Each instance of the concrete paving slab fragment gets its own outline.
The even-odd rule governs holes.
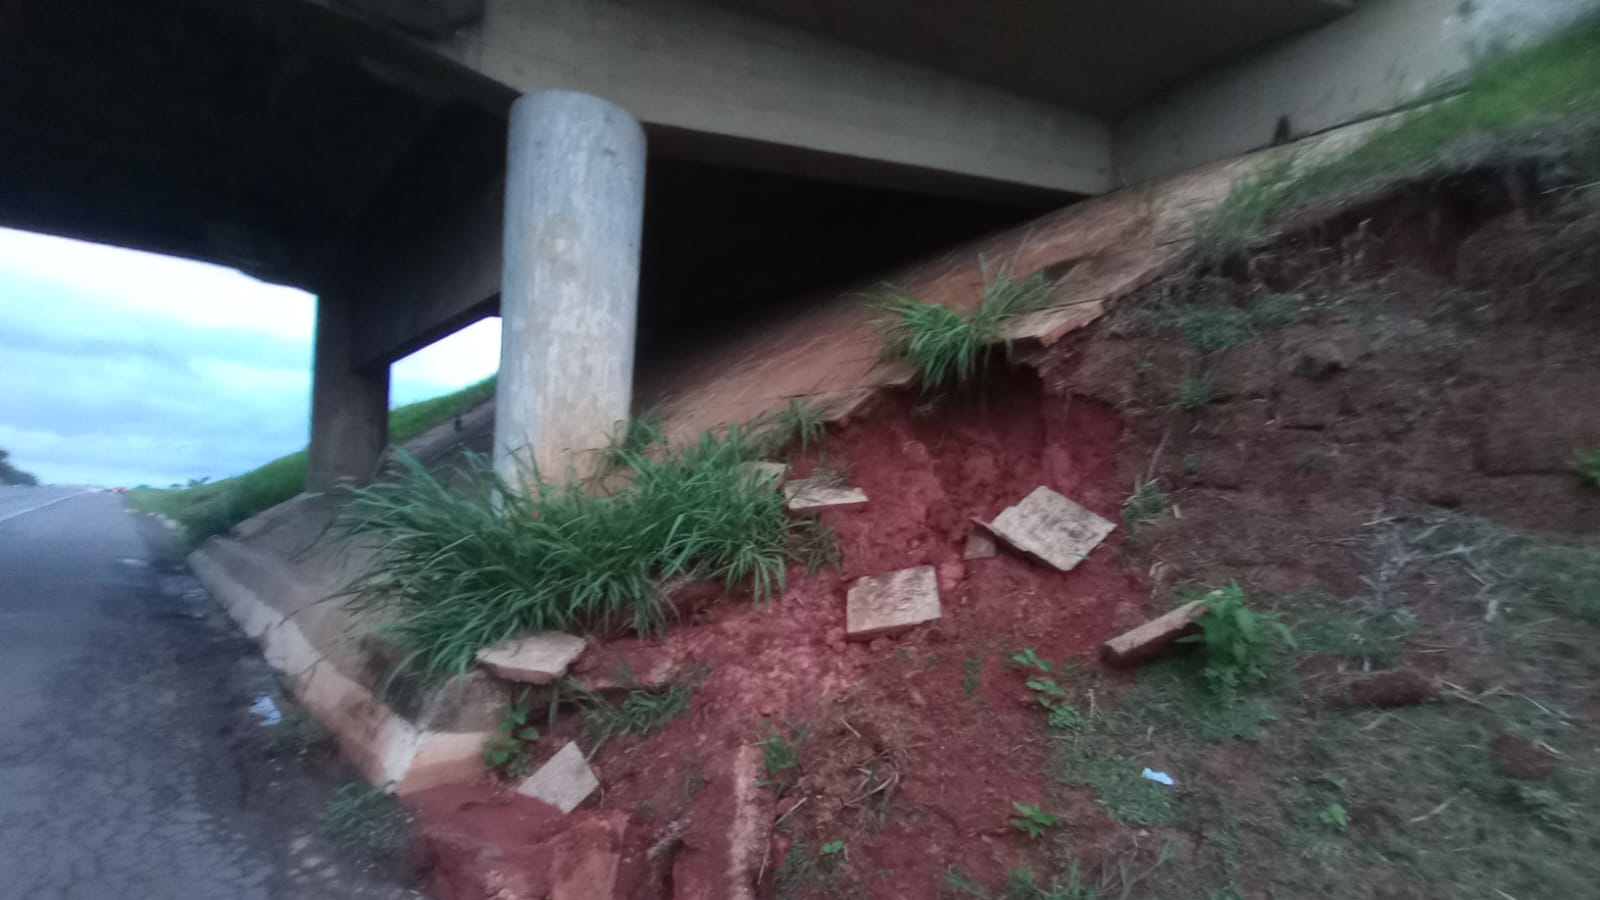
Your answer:
[[[1172,610],[1102,644],[1101,657],[1107,664],[1115,666],[1133,666],[1149,660],[1159,655],[1183,637],[1199,630],[1196,621],[1204,612],[1204,599],[1194,601]]]
[[[869,640],[876,637],[906,630],[916,625],[941,618],[941,611],[936,570],[931,566],[922,566],[878,576],[859,578],[849,589],[847,599],[847,637],[851,640]]]
[[[787,482],[783,489],[788,501],[788,508],[795,511],[822,508],[836,508],[861,505],[868,502],[868,497],[862,489],[839,486],[833,478],[814,477]]]
[[[1019,503],[1002,511],[988,527],[994,535],[1022,552],[1062,571],[1069,571],[1089,555],[1115,528],[1114,524],[1047,487],[1039,486]]]
[[[480,651],[476,660],[502,679],[531,684],[548,684],[564,676],[570,666],[584,651],[586,642],[584,638],[560,632],[542,632],[522,638],[508,641]]]
[[[568,742],[548,761],[518,786],[517,792],[560,809],[563,814],[570,813],[600,786],[576,742]]]

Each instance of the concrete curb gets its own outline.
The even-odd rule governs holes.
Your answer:
[[[308,638],[294,621],[281,613],[263,597],[306,589],[273,558],[227,538],[212,538],[188,556],[193,573],[247,636],[258,643],[267,662],[283,674],[295,696],[317,721],[332,732],[342,752],[359,767],[368,780],[403,795],[443,785],[470,782],[483,775],[482,746],[492,732],[453,732],[421,730],[380,700],[371,690],[341,673]]]

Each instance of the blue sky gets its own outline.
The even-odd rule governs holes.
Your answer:
[[[0,443],[16,466],[48,482],[111,485],[163,484],[234,475],[303,446],[307,440],[314,297],[299,290],[259,282],[234,270],[123,249],[0,229]],[[498,319],[485,320],[394,365],[390,400],[397,405],[443,393],[493,374],[498,362]]]

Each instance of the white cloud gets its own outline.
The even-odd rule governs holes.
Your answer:
[[[0,446],[11,451],[14,464],[51,482],[114,484],[161,484],[234,475],[303,446],[307,438],[315,298],[295,289],[261,283],[233,270],[111,247],[0,229]],[[424,399],[482,379],[498,368],[499,319],[487,319],[396,364],[391,375],[394,404]]]
[[[495,373],[499,363],[501,320],[497,317],[489,317],[473,324],[438,342],[422,349],[395,363],[391,370],[391,401],[393,405],[401,405],[434,396],[483,379]]]
[[[155,318],[182,322],[197,327],[239,331],[309,342],[314,329],[315,297],[299,289],[261,282],[233,269],[127,249],[0,228],[0,271],[11,276],[32,276],[84,297],[100,298]]]

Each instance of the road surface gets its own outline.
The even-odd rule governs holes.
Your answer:
[[[152,518],[127,512],[120,495],[76,489],[0,487],[0,897],[33,900],[286,900],[411,897],[390,867],[367,864],[330,843],[318,830],[323,803],[341,775],[319,775],[269,754],[250,704],[258,694],[282,694],[256,655],[163,546],[164,531]]]

